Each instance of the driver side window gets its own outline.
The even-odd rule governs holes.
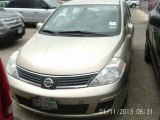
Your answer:
[[[22,6],[21,5],[21,1],[19,0],[13,0],[9,2],[6,6],[6,8],[21,8]]]

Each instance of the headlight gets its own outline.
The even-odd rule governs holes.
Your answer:
[[[95,86],[100,86],[113,83],[119,80],[122,76],[125,70],[126,66],[126,64],[122,59],[118,58],[112,58],[111,60],[100,72],[93,80],[89,85],[90,87]]]
[[[10,58],[7,65],[7,70],[8,74],[9,74],[14,77],[17,78],[18,78],[18,75],[16,67],[16,59],[19,53],[19,51],[17,51],[13,53]]]

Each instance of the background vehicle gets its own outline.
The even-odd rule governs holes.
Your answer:
[[[36,23],[39,22],[44,22],[45,19],[60,5],[54,0],[10,0],[10,2],[8,3],[4,9],[6,11],[12,12],[16,12],[20,15],[24,22]]]
[[[149,13],[149,19],[146,31],[146,39],[145,48],[145,52],[144,57],[145,55],[145,60],[146,62],[150,62],[152,61],[153,66],[155,73],[158,83],[159,87],[160,85],[160,12],[159,14],[160,8],[160,2],[158,2],[157,6],[151,11]]]
[[[141,0],[126,0],[127,3],[129,7],[136,8],[138,5],[139,7],[139,1]]]
[[[23,22],[20,16],[16,14],[10,12],[0,11],[0,44],[8,42],[10,42],[20,39],[18,38],[22,38],[22,37],[25,33],[25,27]]]
[[[8,3],[10,1],[0,1],[0,7],[5,7]]]
[[[158,1],[159,0],[148,0],[148,9],[149,11],[153,9],[154,9],[154,8],[156,5]]]
[[[10,89],[9,87],[7,78],[4,67],[0,58],[0,120],[13,120],[13,115],[12,106],[12,102],[10,93]]]
[[[62,4],[66,2],[70,1],[72,0],[57,0],[58,3]]]
[[[121,108],[126,102],[128,91],[128,82],[130,66],[130,61],[132,53],[132,40],[134,31],[134,27],[131,21],[131,15],[128,6],[124,0],[104,0],[100,1],[84,0],[74,0],[65,3],[58,8],[46,21],[41,29],[24,45],[20,51],[16,51],[10,58],[7,67],[7,72],[15,102],[22,107],[35,112],[51,116],[68,117],[88,117],[106,115],[100,110],[110,111],[104,113],[108,114],[113,109]]]

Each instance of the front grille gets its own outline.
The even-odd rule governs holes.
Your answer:
[[[8,28],[12,29],[22,26],[23,23],[21,19],[22,18],[16,17],[12,18],[8,18],[2,19],[2,21]]]
[[[88,104],[84,104],[70,105],[65,105],[59,104],[58,106],[58,110],[46,110],[35,107],[32,105],[32,100],[26,98],[16,95],[17,98],[20,103],[24,105],[35,109],[40,111],[49,113],[58,114],[85,114],[87,111],[89,105]]]
[[[64,88],[75,87],[73,88],[80,87],[87,87],[87,86],[91,80],[95,79],[94,78],[97,74],[97,73],[85,75],[69,76],[57,76],[45,75],[32,72],[19,67],[17,67],[18,74],[21,79],[29,83],[39,86],[41,86],[41,83],[44,78],[49,78],[47,77],[54,79],[58,80],[57,81],[57,87],[55,88]]]

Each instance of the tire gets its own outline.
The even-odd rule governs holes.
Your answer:
[[[150,51],[149,46],[147,41],[146,40],[145,45],[144,58],[147,63],[150,63],[151,61]]]
[[[132,4],[131,6],[132,8],[136,8],[136,4]]]

